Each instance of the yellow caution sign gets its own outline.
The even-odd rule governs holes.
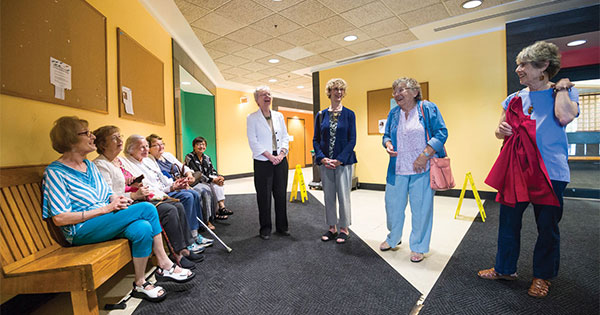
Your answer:
[[[455,220],[459,214],[466,190],[467,185],[467,181],[469,181],[472,189],[473,194],[476,200],[481,216],[483,222],[485,222],[486,216],[480,197],[475,186],[473,178],[471,172],[467,172],[465,178],[464,182],[460,196],[459,201],[455,215]]]
[[[303,202],[308,199],[304,180],[303,175],[300,164],[296,164],[296,170],[295,170],[290,199],[290,203],[293,199],[297,199],[298,185],[300,188],[301,200]]]

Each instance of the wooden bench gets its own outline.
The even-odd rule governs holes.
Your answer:
[[[42,219],[41,198],[41,180],[45,166],[16,167],[0,168],[0,207],[1,211],[0,222],[0,254],[2,267],[0,282],[0,290],[2,294],[20,294],[70,292],[74,314],[99,314],[96,289],[132,260],[130,247],[127,239],[119,239],[101,243],[81,246],[63,247],[54,239],[46,224]]]

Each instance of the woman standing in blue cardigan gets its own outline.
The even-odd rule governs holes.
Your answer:
[[[351,223],[350,196],[352,176],[352,164],[357,162],[354,150],[356,142],[356,128],[354,112],[341,104],[346,92],[347,84],[343,79],[336,78],[328,81],[326,88],[326,93],[331,103],[329,108],[321,111],[317,114],[314,131],[313,143],[316,163],[320,166],[320,172],[325,202],[326,221],[329,226],[328,231],[321,237],[322,241],[328,241],[337,237],[336,241],[339,245],[345,243],[349,236],[348,228]],[[339,205],[339,218],[336,207],[336,194]],[[339,226],[339,235],[337,230]]]

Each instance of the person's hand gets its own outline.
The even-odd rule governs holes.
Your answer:
[[[330,159],[330,163],[333,169],[334,169],[341,165],[342,163],[336,159]]]
[[[131,197],[135,200],[144,200],[150,193],[148,186],[142,186],[135,192],[131,193]]]
[[[558,81],[558,82],[554,84],[553,82],[552,87],[558,90],[563,90],[568,89],[574,86],[575,84],[571,82],[568,78],[563,78]]]
[[[129,205],[129,201],[130,199],[124,196],[115,196],[112,200],[110,204],[106,208],[107,211],[104,213],[126,209]]]
[[[429,159],[428,157],[423,154],[420,154],[414,162],[413,164],[413,168],[416,173],[421,173],[425,171],[426,170],[427,162]]]
[[[188,187],[187,179],[185,178],[179,178],[174,182],[172,186],[172,190],[176,190],[185,189]]]
[[[513,135],[512,128],[506,121],[504,121],[500,123],[498,127],[498,133],[506,137],[509,136]]]
[[[128,186],[138,188],[138,189],[142,187],[143,187],[143,183],[141,182],[137,182],[139,183],[128,184]]]
[[[187,176],[186,176],[188,184],[190,185],[194,183],[195,181],[195,179],[192,173],[190,172],[188,172]]]
[[[391,157],[395,157],[397,156],[397,152],[395,151],[394,150],[393,146],[390,140],[386,144],[386,151],[390,156]]]
[[[272,163],[274,165],[278,165],[281,161],[281,157],[278,155],[276,156],[270,155],[269,159]]]

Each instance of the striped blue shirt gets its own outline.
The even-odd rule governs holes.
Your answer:
[[[110,203],[109,197],[113,193],[110,187],[107,185],[95,164],[86,159],[84,161],[87,166],[87,172],[82,172],[74,169],[58,161],[54,161],[46,168],[43,178],[43,218],[48,218],[62,213],[87,211],[99,208]],[[74,225],[66,225],[60,227],[67,241],[71,242],[78,228],[86,222],[82,222]]]

